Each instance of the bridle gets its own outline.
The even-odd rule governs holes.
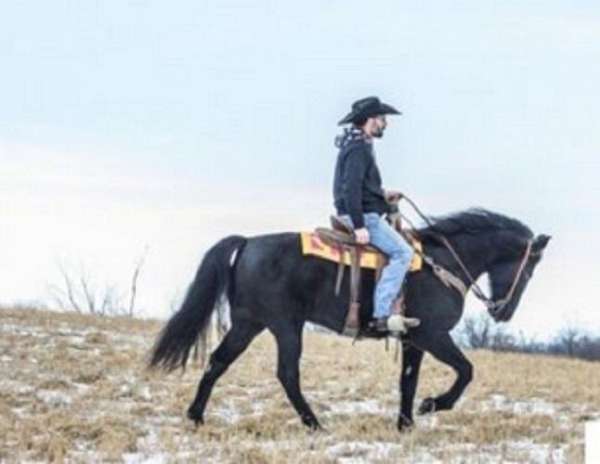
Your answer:
[[[461,259],[446,237],[436,234],[439,240],[445,245],[461,268],[464,273],[467,277],[474,294],[478,299],[484,303],[489,313],[496,319],[502,312],[508,303],[513,297],[519,282],[524,271],[529,258],[532,254],[533,239],[528,239],[525,251],[522,257],[507,294],[502,298],[494,300],[486,296],[484,292],[470,273]]]
[[[525,270],[526,265],[530,257],[540,254],[532,251],[533,243],[533,239],[527,240],[525,252],[524,252],[507,294],[502,298],[495,300],[488,297],[477,283],[467,268],[454,248],[450,243],[446,237],[440,234],[434,234],[446,247],[452,255],[469,281],[469,287],[473,289],[473,293],[479,300],[483,302],[490,314],[494,319],[498,319],[507,305],[513,297],[519,282]],[[455,287],[464,297],[467,293],[468,289],[460,279],[447,270],[435,263],[431,257],[424,254],[418,250],[414,250],[423,258],[425,262],[433,268],[434,272],[446,285]],[[410,198],[403,196],[402,198],[407,201],[428,226],[435,227]],[[411,222],[405,216],[398,212],[401,217],[409,223]]]
[[[484,303],[491,315],[495,318],[499,317],[505,307],[512,298],[522,275],[524,271],[529,258],[532,254],[533,239],[529,239],[526,246],[526,250],[522,258],[517,271],[513,279],[513,281],[509,290],[505,297],[495,301],[485,297]]]

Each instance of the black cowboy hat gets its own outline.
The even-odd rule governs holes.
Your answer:
[[[391,106],[381,102],[376,96],[371,96],[359,100],[353,103],[351,112],[342,119],[338,124],[339,125],[347,124],[366,119],[367,118],[383,114],[403,114]]]

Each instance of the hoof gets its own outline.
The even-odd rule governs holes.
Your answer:
[[[327,433],[327,430],[317,423],[318,424],[312,424],[310,425],[306,424],[311,434],[323,433]]]
[[[436,411],[437,410],[436,405],[435,399],[431,398],[427,398],[422,401],[422,402],[418,410],[418,414],[421,415],[432,413]]]
[[[192,409],[187,410],[187,417],[194,422],[195,426],[198,427],[199,425],[203,425],[204,423],[203,415],[196,412]]]
[[[304,425],[312,432],[317,432],[324,431],[323,427],[316,421],[308,421],[304,422],[303,420]]]
[[[302,422],[302,423],[312,431],[320,430],[322,428],[321,427],[317,419],[314,415],[314,414],[307,413],[303,413],[299,415]]]
[[[400,414],[398,418],[397,427],[400,432],[404,432],[408,431],[414,426],[414,422],[410,419],[402,414]]]

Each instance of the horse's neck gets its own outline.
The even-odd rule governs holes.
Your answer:
[[[476,280],[487,271],[488,264],[498,252],[489,246],[489,240],[485,237],[464,236],[450,241],[463,264],[468,270],[469,276],[463,271],[462,267],[454,258],[450,258],[451,265],[450,269],[459,275],[466,285],[471,285],[470,278]]]

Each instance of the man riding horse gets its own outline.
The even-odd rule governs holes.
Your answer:
[[[384,214],[391,212],[391,206],[403,196],[397,191],[387,191],[382,188],[382,181],[373,150],[374,138],[381,138],[387,126],[386,114],[402,114],[391,106],[381,102],[377,97],[368,97],[354,102],[351,112],[340,121],[338,125],[351,124],[351,128],[346,128],[343,134],[337,137],[335,143],[339,150],[335,170],[333,191],[335,208],[340,219],[353,228],[356,242],[360,244],[371,244],[388,256],[388,263],[383,269],[374,294],[374,308],[372,328],[377,331],[386,332],[402,325],[401,315],[396,314],[391,317],[392,309],[399,296],[405,276],[409,269],[414,251],[404,238],[385,220]]]
[[[200,335],[207,329],[214,310],[226,299],[230,307],[231,327],[211,356],[186,415],[197,425],[204,423],[204,413],[214,385],[259,333],[267,330],[273,335],[277,348],[277,376],[303,424],[315,430],[321,426],[301,390],[300,363],[303,346],[303,331],[306,321],[343,334],[352,297],[350,284],[338,294],[334,290],[339,274],[339,263],[302,253],[302,233],[288,232],[246,237],[234,234],[215,243],[205,254],[181,306],[164,327],[153,348],[150,365],[171,370],[185,366]],[[443,217],[426,220],[427,226],[414,231],[422,243],[425,267],[409,277],[405,287],[406,315],[421,322],[402,337],[403,350],[400,380],[400,409],[397,422],[399,431],[413,426],[413,408],[421,364],[425,351],[454,370],[457,376],[450,388],[435,396],[424,398],[417,410],[421,415],[452,409],[473,377],[473,366],[453,340],[450,332],[462,317],[467,292],[471,289],[484,302],[491,317],[498,322],[510,321],[550,239],[547,234],[535,235],[531,229],[516,219],[484,209],[472,209]],[[389,208],[387,201],[400,195],[396,192],[385,192],[381,187],[381,178],[372,152],[372,139],[382,135],[386,126],[385,114],[399,114],[394,108],[372,97],[355,102],[350,114],[340,122],[353,124],[339,140],[340,153],[335,178],[335,194],[337,211],[355,226],[356,241],[373,244],[389,255],[390,263],[383,273],[375,294],[375,317],[386,318],[398,294],[412,251],[404,241],[381,217]],[[375,273],[365,273],[361,282],[361,296],[372,296]],[[488,298],[476,283],[484,273],[488,278],[491,294]],[[361,320],[366,320],[372,309],[367,303],[361,307]],[[328,369],[333,361],[325,360],[322,369]],[[391,328],[391,316],[385,328]]]

